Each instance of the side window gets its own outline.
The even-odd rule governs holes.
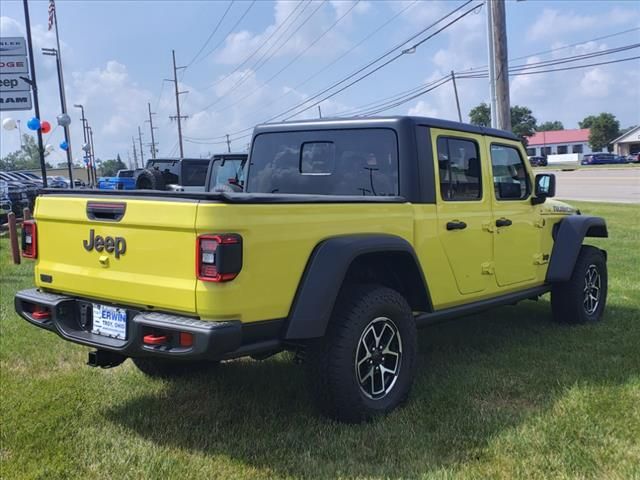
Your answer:
[[[517,148],[503,145],[491,144],[491,159],[495,192],[497,200],[519,200],[527,198],[530,192],[529,178],[524,163]]]
[[[450,137],[439,137],[437,141],[437,149],[439,169],[440,187],[442,199],[446,201],[461,201],[478,200],[482,198],[480,160],[478,146],[474,141]]]
[[[202,161],[189,161],[183,163],[181,185],[184,186],[204,186],[206,179],[207,172],[209,164],[209,160]]]

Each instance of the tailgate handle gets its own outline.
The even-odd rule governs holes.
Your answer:
[[[87,217],[92,220],[111,221],[119,222],[124,216],[126,208],[126,203],[114,203],[92,202],[87,202]]]

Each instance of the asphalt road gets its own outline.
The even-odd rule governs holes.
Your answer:
[[[556,199],[629,203],[640,203],[640,168],[619,168],[591,167],[572,171],[549,171],[556,175]]]

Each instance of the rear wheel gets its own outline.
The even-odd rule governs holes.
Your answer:
[[[341,293],[325,336],[309,345],[306,354],[307,372],[311,390],[320,410],[325,414],[338,420],[350,423],[358,423],[393,410],[407,400],[415,375],[417,351],[417,340],[415,324],[411,309],[402,295],[392,289],[375,285],[358,285],[346,289]]]
[[[555,321],[560,323],[581,324],[600,321],[606,304],[608,285],[608,280],[606,260],[604,253],[595,247],[586,245],[581,247],[571,278],[567,281],[553,286],[551,297],[552,312]]]
[[[132,358],[133,363],[141,372],[150,377],[159,378],[170,378],[184,376],[196,373],[204,372],[214,368],[219,364],[219,362],[195,361],[176,361],[154,358]]]

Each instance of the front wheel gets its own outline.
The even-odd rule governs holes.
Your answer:
[[[417,333],[411,309],[402,295],[392,289],[375,285],[357,285],[345,289],[341,294],[324,337],[316,340],[308,346],[306,354],[307,374],[313,396],[320,410],[325,414],[337,420],[352,423],[358,423],[392,411],[407,400],[415,376],[417,351]]]
[[[581,324],[597,322],[602,318],[606,303],[608,288],[608,280],[606,258],[601,250],[592,246],[586,245],[581,247],[571,278],[567,281],[553,286],[551,296],[552,313],[555,321],[562,323]]]

